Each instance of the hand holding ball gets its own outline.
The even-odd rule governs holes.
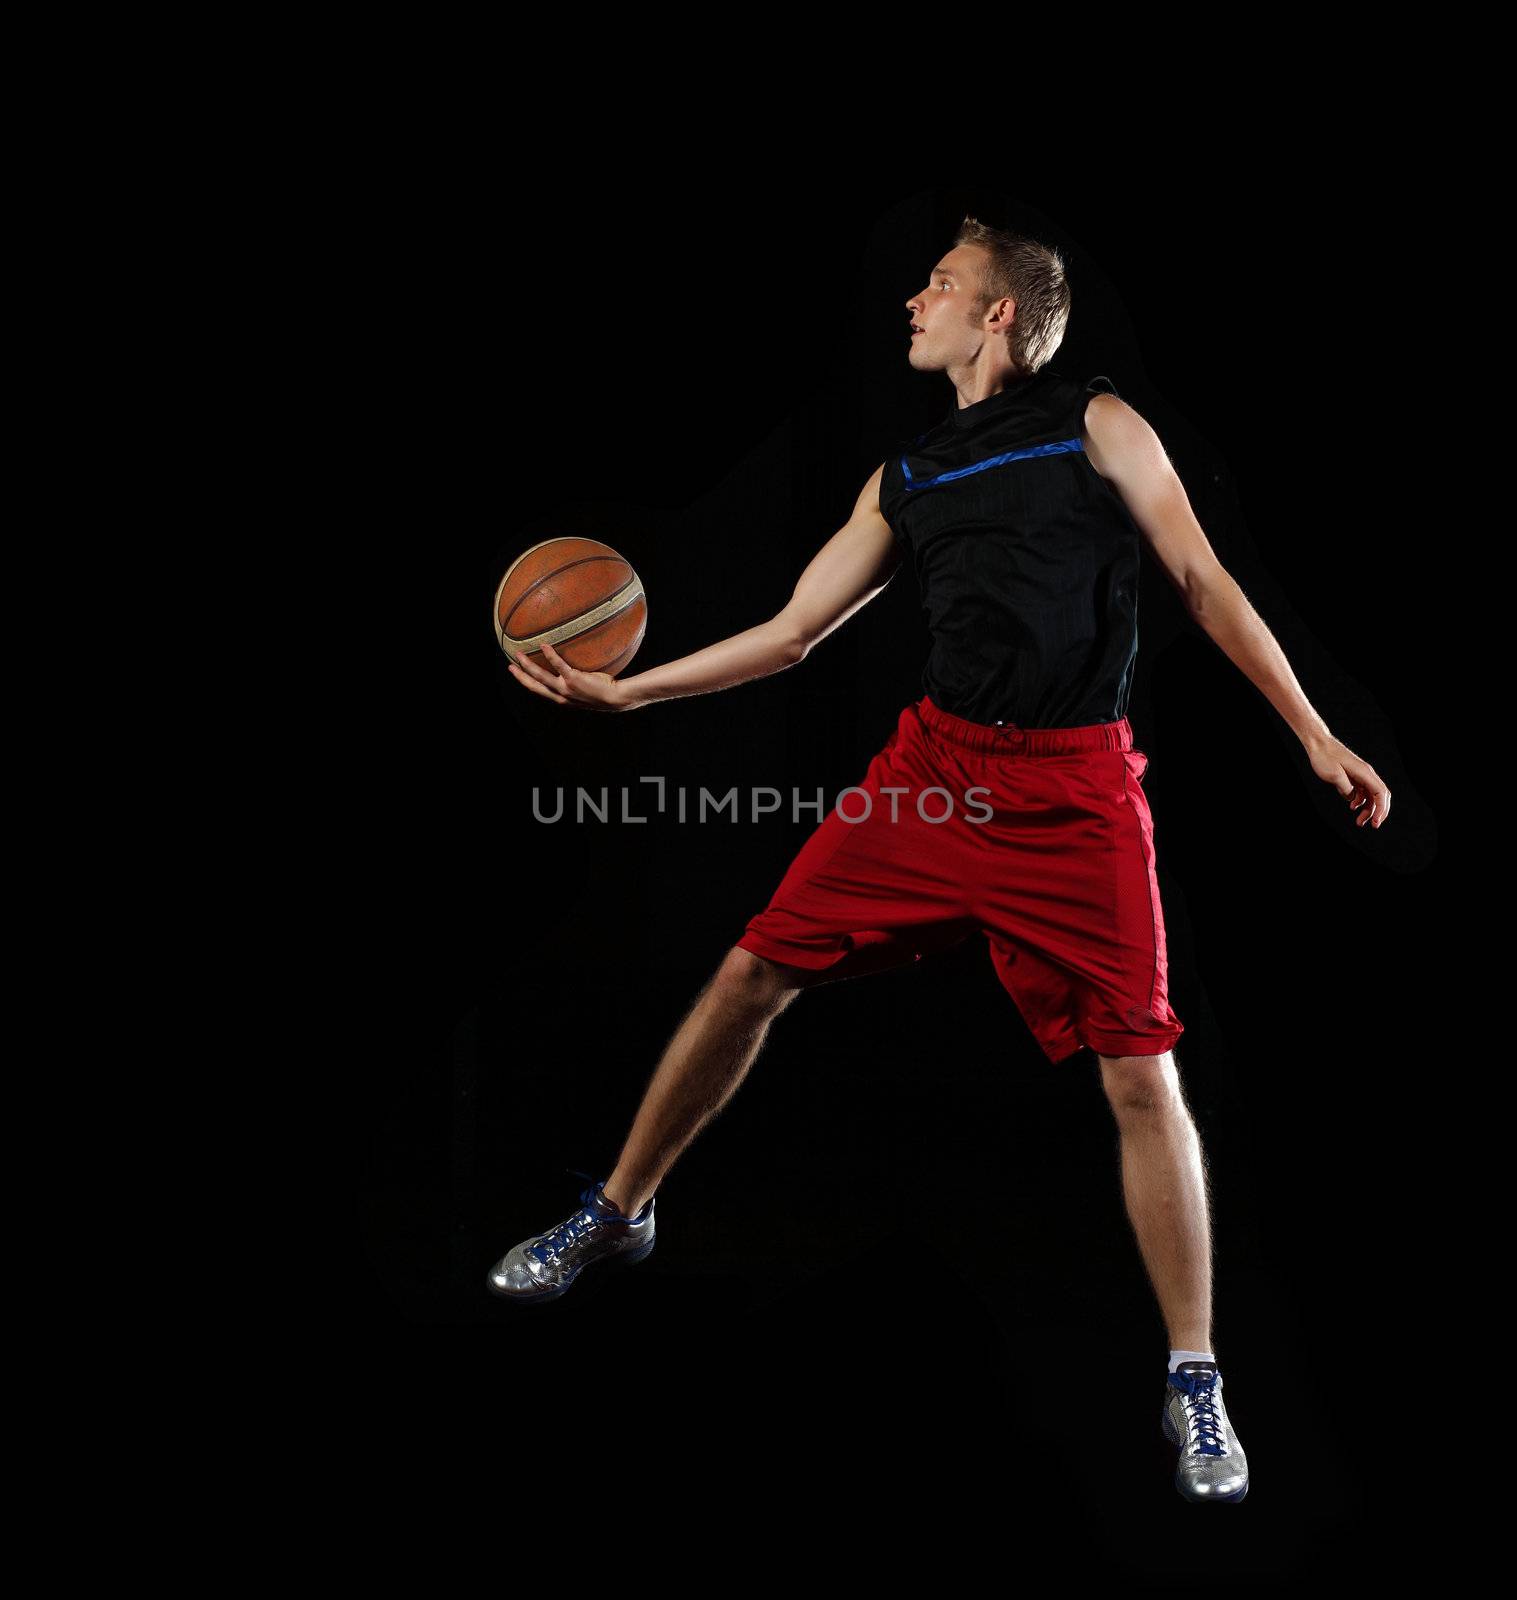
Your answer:
[[[500,646],[511,661],[513,675],[528,688],[555,701],[595,709],[621,710],[631,708],[615,678],[634,658],[646,628],[647,607],[642,584],[632,566],[610,546],[584,537],[559,537],[532,547],[513,561],[496,590],[493,621]]]

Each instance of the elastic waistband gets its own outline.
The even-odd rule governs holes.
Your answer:
[[[1129,750],[1133,748],[1132,730],[1126,717],[1112,722],[1069,727],[1028,729],[1010,723],[991,725],[976,723],[946,712],[934,704],[929,696],[923,695],[915,706],[924,723],[938,736],[981,753],[1003,753],[1032,756],[1062,754],[1101,750]]]

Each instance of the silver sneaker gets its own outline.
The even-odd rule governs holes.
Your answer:
[[[1181,1495],[1192,1501],[1238,1502],[1246,1496],[1249,1482],[1246,1455],[1230,1423],[1222,1397],[1222,1378],[1217,1366],[1207,1362],[1186,1361],[1169,1375],[1163,1418],[1163,1435],[1180,1449],[1175,1484]]]
[[[636,1218],[626,1218],[602,1193],[601,1184],[593,1180],[580,1195],[580,1208],[552,1230],[519,1243],[494,1265],[487,1278],[487,1288],[502,1298],[521,1303],[535,1303],[554,1299],[566,1292],[586,1266],[607,1258],[628,1266],[642,1260],[655,1248],[655,1198],[650,1198]]]

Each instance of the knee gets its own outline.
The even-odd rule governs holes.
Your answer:
[[[793,1000],[804,980],[803,970],[767,960],[737,945],[728,952],[712,983],[733,1001],[770,1014],[777,1014]]]
[[[1178,1075],[1171,1052],[1152,1056],[1098,1056],[1103,1089],[1114,1114],[1119,1121],[1149,1117],[1166,1113],[1182,1102]]]

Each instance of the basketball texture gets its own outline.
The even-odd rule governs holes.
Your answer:
[[[584,671],[601,671],[615,676],[629,664],[643,640],[648,612],[642,584],[631,564],[611,547],[589,538],[566,536],[547,540],[526,550],[510,564],[496,591],[493,620],[500,648],[514,661],[529,659],[548,672],[554,670],[540,652],[545,641],[569,664]]]

